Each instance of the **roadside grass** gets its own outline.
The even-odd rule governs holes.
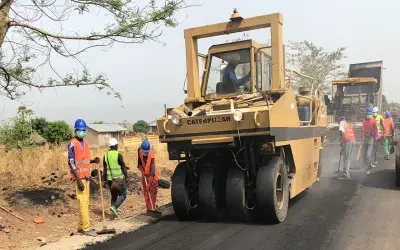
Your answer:
[[[48,148],[42,147],[38,147],[31,149],[9,151],[9,152],[0,151],[0,181],[5,185],[1,185],[10,189],[18,189],[31,188],[43,186],[43,179],[47,177],[56,174],[60,179],[69,180],[70,176],[68,171],[67,162],[67,144],[61,146]],[[136,168],[137,164],[137,150],[141,142],[141,137],[131,137],[126,140],[127,147],[124,142],[120,142],[120,150],[128,167],[132,170]],[[159,143],[158,138],[153,136],[148,138],[151,144],[153,151],[156,156],[156,163],[160,172],[162,167],[169,163],[168,154],[166,144]],[[91,149],[93,158],[97,156],[102,159],[107,150],[106,146],[102,148],[95,148]],[[96,164],[91,166],[95,168]],[[102,162],[100,166],[102,167]]]
[[[33,249],[39,246],[38,236],[44,236],[48,242],[55,242],[62,238],[75,233],[76,229],[75,219],[78,215],[75,186],[71,181],[67,165],[67,144],[61,146],[49,148],[39,147],[33,149],[17,150],[6,152],[0,150],[0,205],[25,219],[22,221],[4,211],[0,210],[0,242],[2,242],[0,249],[20,249],[24,248]],[[132,137],[120,142],[120,150],[128,167],[129,182],[127,188],[127,198],[122,205],[121,218],[133,217],[146,211],[140,175],[140,171],[137,170],[137,150],[142,140],[138,137]],[[161,178],[169,181],[176,165],[174,161],[169,161],[166,144],[160,144],[157,137],[148,137],[156,157],[156,164]],[[102,204],[97,180],[94,178],[90,183],[90,217],[93,225],[100,225],[102,218]],[[162,206],[171,203],[170,189],[164,189],[160,188],[157,197],[157,205]],[[102,158],[107,151],[107,147],[91,149],[93,158],[97,156]],[[110,197],[109,189],[103,189],[104,203],[107,209]],[[107,221],[114,217],[106,209],[105,213]],[[45,222],[39,225],[33,221],[38,218],[42,218]],[[7,232],[2,232],[1,227],[6,227]],[[98,166],[92,165],[93,169]]]

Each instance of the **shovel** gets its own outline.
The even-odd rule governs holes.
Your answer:
[[[362,144],[361,142],[359,149],[356,162],[356,166],[357,166],[359,159],[361,151],[362,145]],[[357,169],[359,169],[358,167]]]
[[[100,190],[99,190],[101,195],[102,211],[102,229],[95,232],[98,234],[115,234],[116,232],[115,228],[107,228],[105,225],[105,212],[104,205],[103,188],[101,177],[99,164],[97,164],[98,173],[99,185]]]
[[[343,151],[343,146],[340,151],[340,156],[338,165],[338,169],[337,169],[336,173],[340,173],[340,169],[342,157]]]
[[[150,194],[150,192],[146,192],[148,193],[148,198],[149,198],[152,209],[153,210],[147,210],[147,214],[152,217],[159,218],[161,217],[162,213],[160,211],[156,211],[152,202],[152,198]],[[145,181],[146,189],[148,186],[147,180],[143,173],[142,172],[142,176]]]

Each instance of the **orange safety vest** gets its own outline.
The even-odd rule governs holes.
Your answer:
[[[151,150],[148,154],[146,163],[144,160],[144,155],[142,150],[140,148],[139,153],[140,158],[143,168],[144,166],[144,171],[147,176],[149,176],[151,169],[151,163],[152,159],[156,160],[155,159],[153,152]],[[157,169],[155,169],[155,179],[158,179],[158,173]],[[154,167],[156,168],[155,164],[155,161],[154,163]]]
[[[82,179],[85,178],[89,178],[90,176],[90,152],[88,144],[86,139],[84,137],[83,139],[84,145],[83,149],[81,143],[78,139],[74,138],[71,141],[74,145],[75,165],[77,170],[76,170],[78,177]],[[72,180],[75,180],[75,177],[71,170],[71,174]]]
[[[375,119],[371,117],[368,121],[366,118],[363,118],[362,126],[362,130],[363,136],[368,137],[373,136],[377,136],[378,134],[378,132]]]
[[[344,139],[343,137],[344,142],[351,140],[356,141],[356,140],[353,129],[351,125],[351,124],[346,121],[344,121],[345,125]]]
[[[385,133],[386,131],[385,135],[388,136],[392,136],[393,120],[390,118],[386,118],[384,119]]]

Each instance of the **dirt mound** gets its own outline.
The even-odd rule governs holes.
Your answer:
[[[161,169],[161,175],[165,177],[169,177],[169,178],[173,175],[173,171],[170,169],[164,167],[162,168]]]
[[[133,172],[128,172],[128,185],[127,189],[128,193],[131,193],[139,195],[141,194],[142,190],[141,178],[137,173]]]
[[[50,186],[52,186],[61,184],[65,184],[66,179],[62,178],[64,177],[59,177],[64,175],[60,174],[58,174],[54,172],[50,174],[52,175],[46,176],[42,176],[41,179],[43,184]]]

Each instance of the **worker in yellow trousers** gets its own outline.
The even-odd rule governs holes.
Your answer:
[[[68,147],[68,161],[69,169],[71,173],[71,177],[76,183],[76,191],[77,199],[79,203],[79,214],[80,212],[78,227],[78,232],[90,236],[98,236],[93,228],[92,230],[90,224],[89,210],[90,188],[90,164],[95,163],[99,164],[100,160],[97,156],[94,160],[90,160],[90,152],[87,140],[83,137],[85,137],[87,127],[85,121],[79,118],[75,123],[75,132],[76,136],[69,142]]]

